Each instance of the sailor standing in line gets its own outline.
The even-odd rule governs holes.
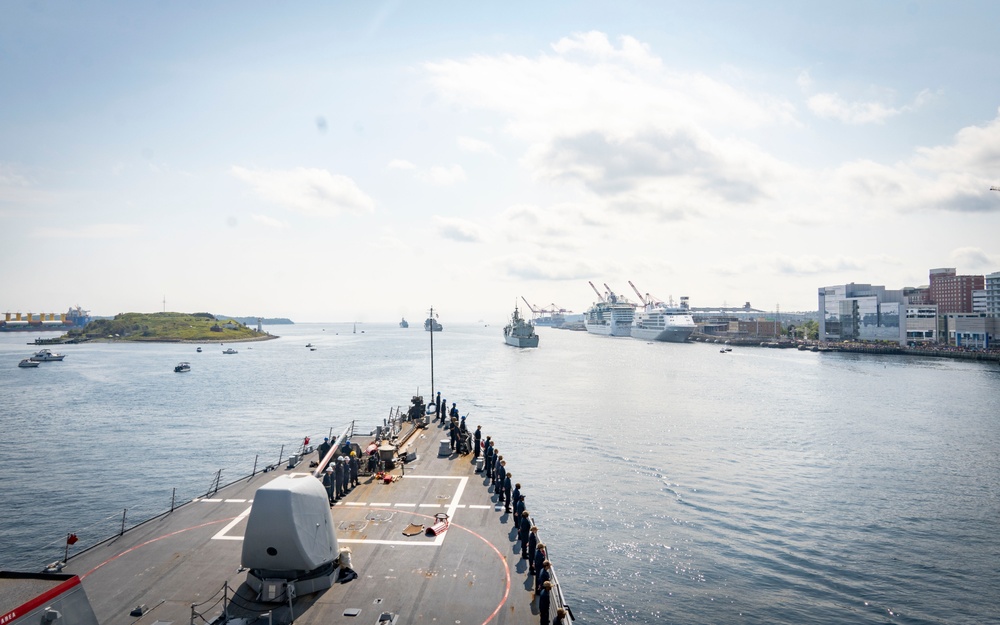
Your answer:
[[[493,459],[493,492],[500,490],[500,485],[503,484],[503,473],[499,472],[504,468],[499,464],[503,461],[503,457],[498,453]]]
[[[453,402],[452,405],[451,409],[449,413],[449,417],[454,419],[458,419],[459,417],[459,411],[458,411],[456,403]]]
[[[551,593],[552,583],[549,581],[545,581],[541,590],[538,596],[538,605],[541,625],[551,625],[549,620],[551,597]]]
[[[536,547],[535,555],[533,561],[534,565],[535,585],[535,592],[537,593],[540,588],[540,584],[538,580],[544,567],[544,564],[547,560],[546,547],[544,543],[539,542]]]
[[[438,390],[434,403],[435,403],[435,422],[439,418],[441,409],[441,394]]]
[[[490,436],[487,436],[484,445],[484,472],[485,476],[488,481],[492,481],[493,459],[493,444]]]
[[[356,452],[352,450],[350,453],[350,457],[348,462],[350,477],[350,484],[351,488],[358,486],[359,482],[358,476],[359,472],[359,461],[357,457]]]
[[[331,462],[326,468],[323,475],[322,481],[327,494],[330,505],[332,506],[335,501],[334,492],[334,483],[333,466]]]
[[[531,525],[524,512],[526,512],[525,495],[520,495],[519,497],[515,497],[514,502],[514,520],[515,526],[519,530],[524,526]]]
[[[512,474],[508,471],[504,477],[503,486],[504,512],[511,513],[512,479],[511,481]]]
[[[528,518],[530,516],[526,510],[522,512],[523,519],[520,523],[518,530],[518,539],[521,544],[521,558],[527,560],[528,558],[528,545],[530,538],[530,530]]]
[[[478,460],[480,453],[480,449],[482,437],[481,425],[478,425],[475,431],[473,436],[474,442],[473,448],[474,454],[474,460]]]
[[[548,559],[544,560],[536,578],[536,594],[540,591],[543,585],[550,582],[551,576],[551,563]]]
[[[529,574],[533,576],[536,574],[535,565],[535,558],[538,542],[537,526],[531,526],[528,541],[528,554]]]
[[[446,399],[443,399],[438,413],[438,418],[440,418],[441,423],[444,424],[446,423],[447,404]]]
[[[345,467],[342,456],[337,458],[336,467],[336,478],[337,498],[340,499],[346,494],[344,475],[345,477]]]
[[[522,498],[520,490],[521,486],[520,483],[515,483],[514,488],[512,492],[512,501],[514,502],[515,510],[515,517],[514,521],[515,527],[519,527],[520,515],[520,511],[517,510],[517,507]]]

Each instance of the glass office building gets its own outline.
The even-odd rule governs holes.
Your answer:
[[[906,298],[901,290],[888,290],[883,286],[851,283],[849,284],[823,287],[818,290],[818,309],[820,313],[819,339],[825,341],[889,341],[906,344]]]

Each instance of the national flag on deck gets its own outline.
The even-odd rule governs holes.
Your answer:
[[[67,537],[67,545],[71,545],[75,544],[79,540],[76,534],[74,533],[70,533]]]

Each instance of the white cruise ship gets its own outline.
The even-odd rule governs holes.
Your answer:
[[[622,296],[616,294],[605,284],[608,293],[604,296],[590,283],[592,287],[601,299],[589,308],[584,318],[584,324],[587,331],[595,334],[611,336],[630,336],[636,305]]]
[[[631,336],[638,339],[671,342],[685,342],[695,330],[696,326],[690,311],[687,297],[681,297],[680,307],[675,307],[660,301],[652,301],[648,300],[643,309],[639,310],[635,316],[631,329]]]

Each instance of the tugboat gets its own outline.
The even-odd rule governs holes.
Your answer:
[[[519,309],[515,306],[510,323],[504,329],[505,342],[509,345],[517,347],[538,347],[539,337],[535,332],[533,324],[529,321],[525,320],[519,313]]]

